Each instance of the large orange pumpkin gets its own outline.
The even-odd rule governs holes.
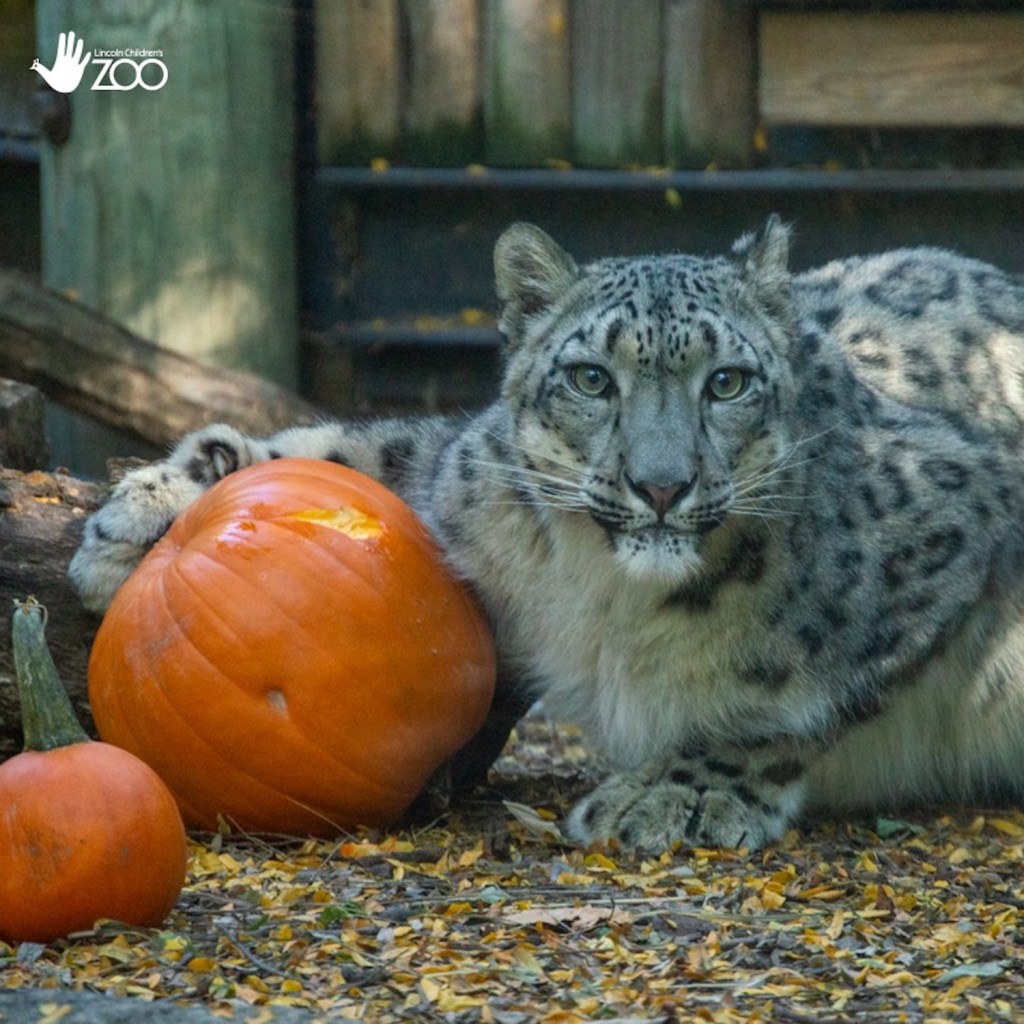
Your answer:
[[[242,470],[222,480],[182,514],[119,590],[97,634],[89,666],[90,701],[100,736],[146,760],[170,786],[189,825],[214,829],[219,816],[245,830],[319,834],[394,821],[409,806],[434,771],[475,734],[486,714],[494,691],[495,657],[490,633],[472,596],[445,568],[438,548],[416,515],[395,495],[365,476],[328,462],[283,459]]]

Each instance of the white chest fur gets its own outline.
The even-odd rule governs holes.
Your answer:
[[[515,545],[516,556],[502,559],[498,589],[507,614],[502,616],[500,644],[507,659],[540,684],[546,710],[555,718],[581,724],[617,766],[632,766],[676,750],[694,737],[735,739],[747,723],[769,720],[782,724],[802,702],[770,693],[738,677],[738,667],[754,660],[767,642],[757,611],[763,598],[752,586],[723,587],[712,608],[694,614],[670,602],[671,585],[630,577],[612,555],[602,531],[584,517],[562,518],[551,526],[553,543],[543,553],[541,546]]]

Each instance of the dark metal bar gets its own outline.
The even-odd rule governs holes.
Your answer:
[[[315,172],[317,184],[361,191],[396,190],[505,191],[509,192],[616,191],[651,191],[673,189],[683,192],[817,192],[910,193],[936,192],[989,193],[1024,192],[1024,168],[981,170],[809,170],[775,169],[739,171],[621,170],[546,169],[432,168],[393,167],[381,170],[361,167],[322,167]]]

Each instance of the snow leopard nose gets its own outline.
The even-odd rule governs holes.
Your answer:
[[[691,491],[697,483],[696,473],[687,481],[673,482],[666,485],[644,480],[635,482],[627,473],[625,479],[631,490],[654,510],[658,517],[659,521]]]

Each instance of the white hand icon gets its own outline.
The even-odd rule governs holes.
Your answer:
[[[84,40],[80,38],[76,41],[75,32],[60,34],[56,59],[52,68],[48,69],[37,59],[33,61],[31,68],[39,73],[51,88],[60,93],[71,93],[77,88],[84,74],[84,69],[91,59],[89,55],[83,56]]]

